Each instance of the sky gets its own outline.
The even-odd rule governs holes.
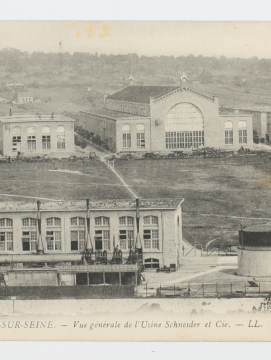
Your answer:
[[[192,55],[238,57],[248,58],[255,56],[259,58],[271,58],[271,22],[185,22],[163,21],[74,21],[0,21],[0,49],[10,47],[30,52],[36,51],[51,52],[83,52],[113,54],[137,53],[138,55],[155,56],[165,55],[170,56]]]

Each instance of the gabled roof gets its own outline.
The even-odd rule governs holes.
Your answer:
[[[132,102],[145,103],[150,103],[150,97],[156,97],[162,95],[180,88],[180,86],[143,86],[131,85],[113,94],[108,96],[107,99],[126,101]]]

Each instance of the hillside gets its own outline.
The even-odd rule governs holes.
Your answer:
[[[7,112],[12,107],[14,111],[53,112],[61,112],[76,113],[80,110],[84,110],[102,107],[105,95],[111,94],[128,85],[128,79],[131,72],[135,80],[133,84],[144,85],[176,85],[180,83],[179,78],[183,71],[188,75],[188,86],[208,94],[219,95],[221,106],[252,105],[271,105],[271,59],[259,59],[255,57],[247,59],[219,57],[221,58],[197,56],[176,57],[170,56],[148,57],[135,54],[119,55],[111,55],[83,53],[51,53],[35,52],[30,54],[16,49],[8,48],[0,51],[0,97],[12,101],[19,90],[31,92],[34,96],[35,103],[21,106],[0,103],[0,112]],[[23,88],[17,88],[11,84],[23,84]]]

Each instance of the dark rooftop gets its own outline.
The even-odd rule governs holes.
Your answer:
[[[127,118],[140,118],[145,116],[141,116],[133,114],[122,112],[106,109],[96,109],[98,110],[83,111],[79,111],[82,113],[98,115],[100,116],[114,118],[112,119]]]
[[[113,94],[108,96],[107,99],[127,101],[131,102],[146,103],[150,103],[150,97],[154,97],[165,94],[179,88],[181,86],[143,86],[131,85]]]

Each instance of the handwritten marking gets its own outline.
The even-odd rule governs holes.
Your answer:
[[[89,27],[89,28],[84,30],[86,33],[87,31],[87,38],[90,38],[92,33],[93,33],[93,27],[91,23],[89,22],[85,22],[85,25],[86,23]]]
[[[108,31],[110,28],[110,26],[108,25],[104,25],[103,24],[102,29],[104,33],[99,35],[100,39],[101,39],[107,36],[110,37],[112,36],[108,33]]]

